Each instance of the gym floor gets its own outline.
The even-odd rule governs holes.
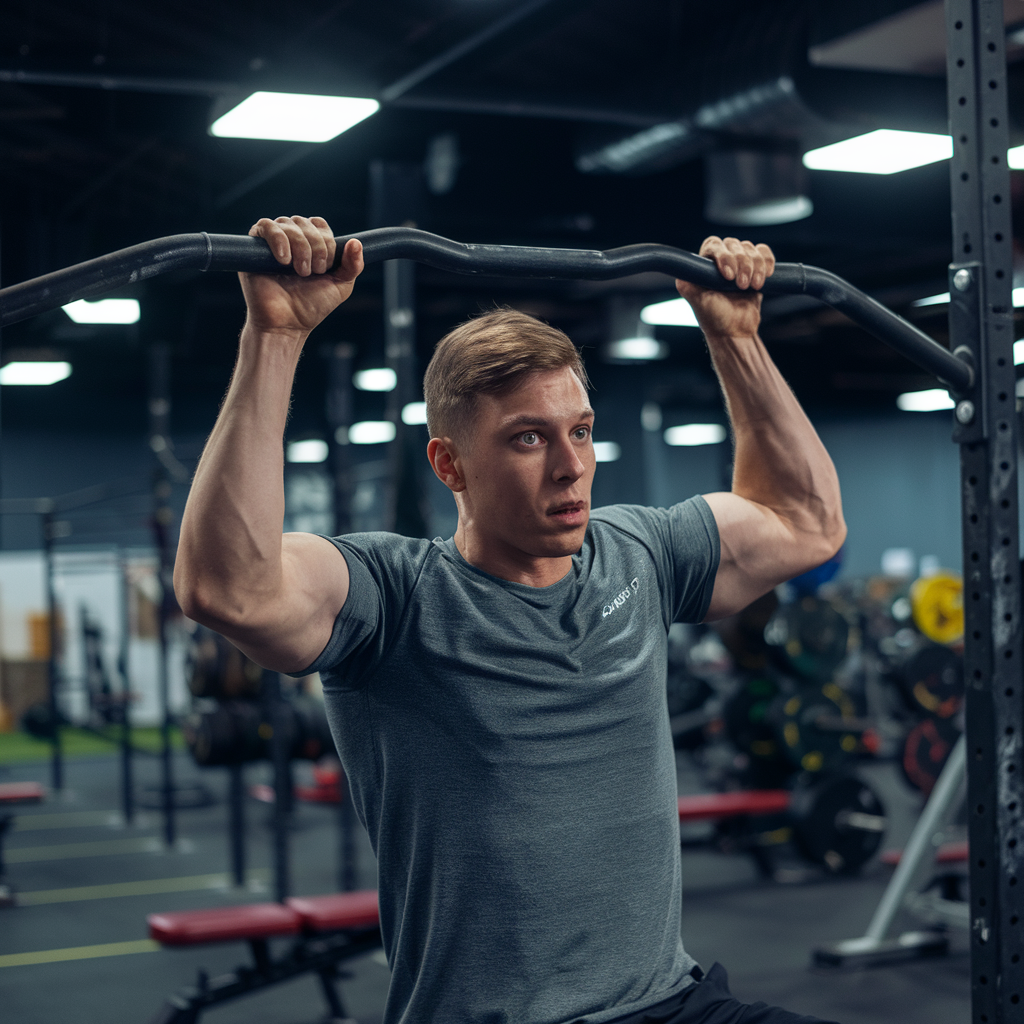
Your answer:
[[[146,940],[147,913],[270,900],[271,858],[270,808],[250,800],[247,805],[249,885],[244,890],[229,887],[225,771],[196,769],[185,754],[175,760],[179,781],[202,781],[217,799],[210,807],[178,813],[180,840],[173,852],[163,851],[158,813],[143,810],[132,828],[119,823],[117,760],[106,755],[69,760],[67,794],[19,811],[6,844],[9,880],[20,893],[21,905],[0,911],[0,1017],[20,1024],[147,1024],[168,996],[193,981],[200,967],[215,975],[246,961],[248,952],[237,944],[171,951],[153,948]],[[953,931],[948,957],[845,973],[809,967],[812,947],[863,933],[891,871],[874,863],[855,879],[819,879],[786,885],[759,880],[750,858],[689,850],[684,853],[683,937],[688,950],[707,968],[717,959],[727,967],[734,995],[746,1000],[762,1000],[848,1024],[890,1021],[906,1024],[965,1024],[969,1019],[969,967],[966,935]],[[337,816],[333,807],[303,804],[297,810],[291,841],[293,891],[299,895],[337,890]],[[326,1012],[314,977],[307,977],[214,1009],[203,1019],[215,1024],[316,1024]],[[352,962],[351,979],[340,984],[348,1011],[362,1024],[381,1021],[389,976],[380,951]],[[886,802],[891,820],[885,847],[903,844],[920,804],[889,764],[873,767],[870,780]],[[48,780],[48,765],[33,763],[0,767],[2,781]],[[360,831],[358,888],[376,887],[375,864],[365,834]],[[700,783],[681,756],[680,792],[697,792]],[[138,766],[139,785],[156,781],[154,762]],[[261,781],[267,768],[250,767],[247,782]],[[920,926],[908,916],[896,923],[900,931]],[[45,963],[30,955],[53,950]],[[101,952],[87,947],[122,944]]]

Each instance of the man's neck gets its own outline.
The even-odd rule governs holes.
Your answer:
[[[509,581],[537,588],[548,587],[558,582],[572,569],[572,555],[552,557],[535,556],[511,547],[503,542],[490,539],[484,540],[473,531],[465,530],[460,522],[454,537],[455,544],[462,557],[471,565],[493,576]]]

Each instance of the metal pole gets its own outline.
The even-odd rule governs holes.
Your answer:
[[[245,827],[244,804],[244,768],[242,764],[233,764],[229,768],[230,849],[233,883],[237,888],[245,885]]]
[[[325,410],[331,433],[331,448],[333,475],[334,515],[334,532],[336,536],[351,532],[352,476],[348,429],[352,421],[352,365],[355,354],[355,346],[345,343],[332,345],[328,352],[329,368]],[[339,800],[337,816],[338,832],[338,883],[340,891],[352,891],[355,887],[355,836],[357,825],[353,807],[349,798],[344,770],[339,768]]]
[[[932,869],[934,856],[933,840],[945,821],[963,786],[966,767],[966,740],[961,736],[957,741],[941,772],[933,790],[903,851],[900,861],[866,930],[864,938],[879,942],[885,938],[896,914],[901,909],[905,896],[924,868]]]
[[[133,754],[131,720],[131,704],[132,694],[129,664],[129,655],[131,624],[131,610],[130,606],[131,592],[123,549],[119,548],[117,564],[120,576],[121,614],[121,634],[118,659],[118,670],[122,683],[121,717],[122,811],[125,825],[131,825],[134,820],[134,795]]]
[[[1021,585],[1017,483],[1018,434],[1013,357],[1012,259],[1004,22],[1002,0],[946,0],[948,109],[954,148],[951,170],[953,261],[950,267],[950,347],[967,349],[977,370],[974,388],[958,396],[954,440],[960,445],[965,624],[966,734],[969,824],[972,1018],[975,1024],[994,1024],[1021,1020],[1024,976],[1020,854],[1024,846],[1021,739],[1024,722],[1021,671]]]
[[[285,703],[281,690],[281,682],[279,673],[265,668],[262,678],[262,687],[267,715],[271,728],[270,743],[274,782],[274,803],[272,823],[273,835],[275,899],[283,903],[290,894],[289,822],[292,799],[288,726]]]
[[[166,446],[170,408],[169,393],[169,351],[167,345],[156,342],[151,349],[150,412],[151,447],[157,456],[154,472],[153,498],[154,504],[152,525],[158,553],[158,576],[160,591],[157,620],[158,630],[158,690],[161,713],[161,803],[165,844],[171,848],[176,841],[175,793],[171,731],[173,723],[169,691],[167,626],[173,600],[173,556],[170,549],[170,531],[174,513],[170,506],[171,485],[164,464],[158,457]]]
[[[51,786],[54,791],[62,791],[64,782],[64,769],[58,698],[59,676],[57,661],[57,647],[59,636],[57,625],[57,607],[54,584],[53,547],[54,524],[52,502],[45,502],[49,506],[41,513],[41,523],[43,544],[47,609],[48,643],[49,647],[47,664],[48,684],[48,697],[51,729]]]

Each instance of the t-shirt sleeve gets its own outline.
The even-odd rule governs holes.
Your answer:
[[[615,506],[595,511],[595,516],[632,535],[647,547],[654,562],[661,587],[663,611],[667,625],[673,622],[697,623],[703,621],[709,608],[720,559],[720,539],[713,513],[704,498],[699,495],[665,509],[640,506]]]
[[[329,673],[331,685],[357,689],[368,672],[385,654],[401,621],[408,599],[423,563],[427,541],[413,541],[393,534],[352,534],[341,537],[327,537],[339,550],[347,563],[350,580],[348,597],[335,621],[330,639],[324,649],[313,663],[296,676],[314,672]]]

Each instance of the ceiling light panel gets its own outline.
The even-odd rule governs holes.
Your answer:
[[[875,131],[807,152],[803,158],[804,165],[809,169],[880,174],[892,174],[950,158],[953,151],[951,136],[938,134],[880,129]]]
[[[697,327],[698,323],[692,308],[686,299],[678,298],[648,305],[641,310],[640,319],[645,323],[652,325],[664,325]]]
[[[955,404],[945,389],[927,389],[924,390],[900,394],[897,399],[897,407],[903,411],[929,412],[955,408]]]
[[[140,305],[137,299],[123,298],[106,298],[92,301],[82,299],[63,306],[62,309],[73,322],[81,324],[133,324],[140,320]]]
[[[320,143],[329,141],[373,114],[380,108],[376,100],[364,98],[269,92],[254,93],[215,121],[209,129],[211,135],[219,137],[245,138]]]
[[[724,425],[711,423],[692,423],[668,428],[664,433],[664,441],[671,446],[696,446],[720,443],[726,439],[727,433]]]
[[[72,369],[70,363],[62,361],[13,361],[0,368],[0,385],[13,385],[40,386],[53,384],[68,377]]]

